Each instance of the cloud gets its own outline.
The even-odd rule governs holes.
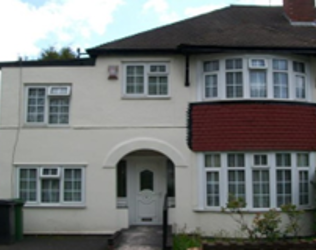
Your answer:
[[[226,6],[225,4],[213,5],[215,4],[211,4],[209,5],[205,5],[197,7],[192,7],[186,8],[184,12],[187,17],[189,17],[199,15],[205,13],[210,12],[214,10],[222,8]]]
[[[88,39],[95,34],[102,35],[106,31],[106,27],[113,21],[113,13],[118,7],[124,3],[124,0],[91,0],[87,1],[69,0],[48,0],[44,5],[37,7],[19,0],[11,0],[9,1],[0,1],[0,28],[2,35],[0,41],[0,61],[9,60],[16,60],[18,56],[29,56],[33,57],[39,54],[38,42],[45,41],[50,45],[58,47],[65,46],[77,45],[76,43],[83,38]]]
[[[168,2],[165,0],[148,0],[143,6],[143,12],[148,13],[152,11],[156,14],[157,14],[160,21],[160,22],[164,23],[168,23],[173,22],[179,20],[180,17],[179,16],[175,11],[171,11]]]
[[[194,16],[213,11],[217,9],[219,9],[229,5],[226,4],[207,4],[209,5],[205,5],[196,7],[189,7],[184,10],[185,15],[188,17]],[[237,0],[233,3],[236,5],[241,5],[245,4],[250,5],[277,5],[281,6],[283,2],[282,1],[284,0]]]

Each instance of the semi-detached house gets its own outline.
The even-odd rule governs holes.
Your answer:
[[[315,9],[313,0],[284,0],[284,6],[277,7],[249,6],[232,6],[92,48],[87,50],[90,58],[62,61],[1,62],[2,78],[0,126],[0,198],[18,197],[25,200],[25,233],[109,234],[132,225],[161,225],[163,197],[168,194],[169,223],[192,230],[199,228],[206,234],[211,235],[224,229],[233,233],[236,227],[230,216],[220,212],[230,194],[245,200],[249,218],[257,211],[263,212],[290,202],[305,211],[301,235],[311,234],[311,218],[310,209],[314,208],[312,184],[316,161],[316,46]]]

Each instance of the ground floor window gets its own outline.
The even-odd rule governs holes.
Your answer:
[[[313,178],[315,168],[313,162],[314,153],[304,152],[277,152],[273,153],[269,152],[251,153],[239,153],[207,153],[201,154],[202,161],[201,172],[201,188],[200,192],[204,192],[204,198],[201,202],[205,208],[220,208],[226,206],[229,196],[233,196],[237,198],[242,198],[245,202],[245,209],[259,210],[279,207],[285,204],[294,204],[301,208],[309,208],[313,206],[311,196],[313,191],[311,185]]]
[[[17,171],[18,197],[23,200],[28,204],[39,205],[82,205],[84,202],[84,186],[85,168],[82,166],[43,166],[33,165],[31,166],[18,166]]]

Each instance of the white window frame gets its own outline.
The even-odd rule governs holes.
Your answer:
[[[269,209],[277,207],[277,189],[276,184],[277,177],[276,171],[281,168],[276,166],[276,153],[286,153],[290,154],[291,160],[291,167],[287,168],[291,171],[291,195],[292,204],[296,205],[298,209],[314,209],[314,202],[313,198],[314,191],[311,183],[314,177],[316,152],[295,152],[289,151],[280,152],[212,152],[198,153],[199,175],[198,173],[199,178],[198,182],[199,186],[198,191],[198,210],[204,211],[221,211],[221,208],[226,206],[228,199],[228,169],[229,171],[227,159],[228,154],[241,153],[245,155],[245,165],[246,203],[246,207],[242,209],[245,211],[268,211]],[[255,208],[253,205],[253,184],[252,177],[253,170],[269,170],[269,176],[270,208],[265,208],[261,207]],[[220,203],[218,207],[207,206],[207,189],[206,176],[209,171],[218,171],[220,180],[219,193],[220,191]],[[299,205],[299,171],[308,171],[309,190],[308,197],[308,204]],[[205,163],[204,156],[210,154],[220,154],[221,164],[221,168],[209,168],[205,167]],[[309,160],[309,167],[297,167],[296,161],[297,155],[301,153],[308,154]],[[267,165],[263,166],[254,166],[253,161],[254,155],[263,155],[267,155]]]
[[[249,69],[267,69],[268,65],[267,63],[267,59],[261,58],[250,58],[249,61],[249,66],[248,64]],[[256,60],[263,60],[264,64],[263,66],[255,65],[253,65],[253,62]]]
[[[221,68],[220,61],[218,60],[211,60],[203,62],[203,98],[206,99],[216,99],[220,96],[219,89],[219,73]],[[210,96],[210,97],[206,95],[206,78],[209,77],[210,75],[210,77],[215,76],[217,81],[216,83],[216,87],[217,95],[215,96]],[[218,63],[218,69],[216,70],[206,71],[205,68],[205,63],[216,62]]]
[[[208,56],[201,56],[197,68],[200,73],[197,75],[198,89],[197,100],[200,101],[236,100],[268,100],[289,101],[310,102],[312,99],[312,92],[310,62],[308,58],[300,56],[296,56],[264,55],[257,55],[241,54],[240,56],[236,55]],[[236,72],[239,70],[232,69],[226,70],[225,60],[230,59],[238,59],[242,59],[244,65],[242,70],[243,88],[243,97],[227,97],[226,78],[226,73],[232,72]],[[206,97],[205,92],[205,80],[204,63],[211,61],[219,61],[219,71],[217,72],[218,88],[218,97]],[[266,72],[266,81],[267,97],[251,97],[250,74],[251,70],[262,70]],[[273,72],[284,72],[288,74],[288,98],[280,98],[274,97],[274,89]],[[305,76],[305,98],[297,98],[296,96],[295,75]],[[273,59],[280,60],[286,60],[288,64],[288,70],[286,71],[273,70]],[[265,67],[249,67],[249,64],[252,59],[260,59],[265,60],[266,64]],[[293,62],[303,63],[305,68],[305,73],[303,74],[294,71]]]
[[[24,110],[24,119],[25,125],[30,126],[45,126],[62,127],[69,126],[70,122],[71,104],[71,86],[69,85],[32,85],[28,84],[26,85],[25,86],[25,92],[24,97],[25,95]],[[28,119],[28,109],[29,93],[29,89],[33,89],[31,88],[38,89],[45,89],[45,94],[44,115],[44,121],[42,122],[29,122]],[[67,97],[69,98],[68,111],[68,123],[49,123],[49,114],[50,114],[49,110],[50,104],[49,105],[50,97],[54,98],[55,97]],[[51,89],[56,87],[66,87],[67,89],[67,93],[65,94],[53,94],[51,93]]]
[[[48,91],[47,95],[50,96],[69,96],[70,94],[71,89],[70,86],[50,86],[48,87]],[[54,91],[52,90],[57,89],[59,88],[60,89],[64,88],[66,89],[66,93],[62,93],[58,92],[59,93],[54,93]]]
[[[48,166],[29,164],[25,164],[21,165],[16,165],[16,197],[20,197],[20,171],[26,169],[36,169],[36,201],[26,201],[25,206],[30,207],[84,207],[86,199],[86,166],[84,165],[46,165]],[[81,169],[81,201],[65,201],[64,193],[65,171],[70,169],[71,170],[77,169]],[[42,180],[56,180],[57,178],[59,181],[59,202],[42,202],[41,199],[42,184]],[[42,176],[43,169],[47,169],[50,168],[54,169],[58,168],[59,176]]]
[[[123,97],[132,98],[153,98],[151,99],[160,98],[166,98],[170,97],[170,80],[169,67],[169,63],[163,62],[146,62],[142,63],[134,62],[127,62],[129,63],[124,63],[123,78],[123,83],[122,87],[123,93]],[[144,89],[143,93],[127,93],[127,67],[129,67],[130,66],[140,66],[144,67]],[[149,77],[151,77],[152,76],[165,76],[167,79],[167,93],[165,94],[159,94],[155,95],[153,94],[149,94]],[[163,66],[167,69],[166,70],[165,72],[151,72],[150,70],[151,66]]]

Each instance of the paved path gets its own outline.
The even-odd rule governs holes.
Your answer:
[[[14,244],[8,245],[0,245],[0,250],[107,250],[107,236],[36,236],[28,236],[21,241]]]
[[[162,228],[159,226],[134,226],[124,231],[123,231],[121,236],[120,236],[118,240],[118,244],[115,249],[118,250],[162,250]]]

